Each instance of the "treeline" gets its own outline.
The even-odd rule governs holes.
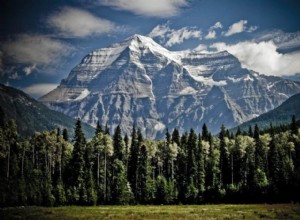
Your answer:
[[[70,142],[66,128],[62,131],[58,129],[51,132],[37,133],[27,140],[18,140],[17,128],[13,120],[0,126],[0,206],[35,205],[51,206],[70,205],[137,204],[194,204],[226,202],[231,203],[274,202],[300,202],[300,137],[298,125],[294,116],[288,130],[275,133],[275,129],[270,126],[267,133],[259,130],[258,126],[249,129],[248,133],[241,133],[239,129],[236,134],[232,134],[222,126],[218,137],[212,136],[204,123],[201,134],[196,134],[193,129],[180,135],[176,128],[170,134],[167,130],[164,140],[145,140],[140,131],[133,127],[132,134],[123,136],[119,125],[111,137],[107,126],[103,131],[99,122],[94,137],[89,142],[85,139],[79,119],[76,124],[74,137]]]

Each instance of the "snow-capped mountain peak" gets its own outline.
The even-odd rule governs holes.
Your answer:
[[[140,35],[134,35],[121,42],[104,48],[96,49],[83,58],[82,62],[73,69],[67,78],[63,80],[60,86],[43,97],[40,100],[50,107],[75,118],[80,117],[84,121],[95,126],[98,120],[103,124],[108,123],[113,131],[116,126],[120,124],[124,132],[129,132],[134,124],[148,137],[158,137],[163,134],[166,127],[170,129],[177,128],[181,131],[193,128],[199,131],[205,121],[211,131],[217,132],[222,124],[228,127],[232,127],[278,106],[290,96],[300,92],[300,83],[286,80],[276,77],[267,77],[243,68],[237,58],[225,51],[217,53],[201,53],[194,51],[169,51],[148,37]]]

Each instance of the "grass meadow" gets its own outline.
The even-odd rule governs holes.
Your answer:
[[[140,205],[136,206],[105,206],[85,207],[75,206],[53,207],[24,207],[4,208],[0,209],[0,219],[133,219],[151,219],[155,220],[176,219],[226,219],[230,220],[235,219],[300,219],[300,205],[294,204],[279,204],[269,205],[271,204],[231,205],[228,204],[224,205],[197,205],[149,206],[144,206]]]

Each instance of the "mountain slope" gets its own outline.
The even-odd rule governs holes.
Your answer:
[[[62,80],[60,86],[40,99],[45,104],[53,109],[64,113],[74,118],[80,117],[84,121],[94,126],[98,119],[104,124],[108,123],[112,131],[119,123],[125,133],[129,133],[134,124],[148,137],[153,138],[163,136],[167,127],[171,130],[176,127],[182,132],[193,128],[197,131],[201,130],[203,123],[207,124],[209,129],[215,134],[223,123],[227,127],[233,127],[254,117],[275,108],[292,95],[300,92],[300,83],[282,79],[278,77],[265,76],[243,68],[237,58],[225,51],[217,53],[203,54],[194,51],[190,52],[185,51],[177,52],[168,51],[150,38],[138,35],[134,35],[122,42],[105,48],[95,50],[83,58],[82,62],[73,69],[66,79]]]
[[[52,130],[59,127],[60,129],[66,128],[68,129],[70,137],[73,137],[74,129],[76,120],[59,112],[54,111],[49,109],[41,103],[35,100],[23,92],[14,88],[5,86],[0,83],[0,109],[4,115],[4,121],[7,121],[11,119],[15,119],[18,129],[19,134],[23,137],[31,135],[36,131],[41,131]],[[90,126],[86,124],[83,124],[83,129],[86,135],[89,139],[94,133],[94,129]]]
[[[278,107],[268,112],[263,114],[258,117],[251,120],[242,124],[239,126],[241,130],[246,131],[248,130],[249,126],[255,126],[256,123],[260,128],[268,128],[271,122],[274,125],[280,125],[287,124],[291,123],[292,116],[295,115],[296,119],[300,120],[300,93],[293,96],[288,99]]]

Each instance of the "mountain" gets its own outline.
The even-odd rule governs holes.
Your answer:
[[[253,119],[240,125],[239,126],[242,131],[248,131],[249,126],[250,126],[254,127],[256,123],[261,129],[268,128],[269,128],[271,121],[273,125],[282,125],[291,123],[292,117],[294,114],[297,120],[299,120],[300,118],[300,93],[295,95],[294,95],[288,99],[286,101],[276,108]],[[233,129],[231,131],[235,131],[237,128]]]
[[[82,59],[81,63],[77,65],[61,83],[57,88],[39,99],[50,108],[64,113],[74,118],[79,117],[84,121],[94,126],[98,119],[103,124],[108,123],[112,131],[119,123],[125,133],[129,133],[134,125],[141,129],[142,133],[151,138],[163,136],[166,128],[172,129],[177,127],[181,133],[192,128],[199,132],[204,122],[213,133],[218,132],[221,125],[232,127],[249,120],[278,106],[289,97],[300,92],[300,83],[287,80],[277,77],[261,75],[253,71],[242,68],[238,59],[226,51],[217,53],[202,53],[194,51],[186,51],[172,52],[162,47],[150,38],[139,35],[135,35],[120,43],[114,44],[106,48],[96,49]]]
[[[59,112],[54,111],[49,109],[43,104],[37,101],[29,96],[23,92],[14,88],[5,86],[0,83],[0,106],[1,116],[4,121],[7,121],[11,119],[15,119],[17,126],[19,134],[23,137],[31,135],[36,131],[43,131],[52,130],[58,128],[67,128],[69,133],[70,137],[73,137],[75,124],[76,120]],[[82,125],[85,134],[87,138],[91,138],[94,133],[94,128],[84,123]]]

